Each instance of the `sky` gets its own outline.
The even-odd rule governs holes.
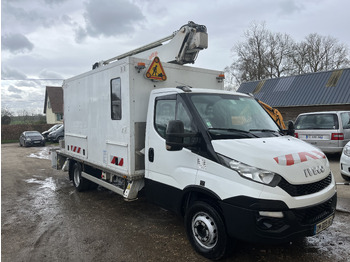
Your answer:
[[[349,31],[350,19],[350,1],[346,0],[196,0],[189,1],[182,0],[30,0],[2,0],[1,5],[1,107],[15,114],[21,114],[24,110],[30,114],[43,114],[46,86],[61,86],[64,79],[89,71],[95,62],[106,60],[167,36],[171,34],[189,21],[207,26],[209,41],[209,48],[200,52],[194,66],[211,69],[222,70],[233,62],[232,48],[236,43],[244,41],[244,33],[254,23],[265,23],[267,29],[272,32],[289,34],[294,41],[300,41],[312,33],[336,38],[340,43],[350,46],[350,35]]]

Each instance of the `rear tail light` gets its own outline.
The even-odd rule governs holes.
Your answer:
[[[296,133],[294,134],[295,138],[298,138],[298,133]]]
[[[332,133],[331,138],[331,140],[344,140],[344,134],[342,133]]]

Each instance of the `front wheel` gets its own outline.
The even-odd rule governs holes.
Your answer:
[[[224,223],[218,211],[213,207],[205,202],[197,201],[188,209],[185,215],[185,223],[187,235],[192,245],[197,252],[205,257],[209,259],[216,260],[220,259],[226,254],[227,250],[230,240],[227,235]]]

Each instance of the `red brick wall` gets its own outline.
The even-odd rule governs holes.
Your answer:
[[[1,141],[6,140],[18,140],[20,135],[23,131],[38,131],[41,133],[47,130],[54,125],[52,124],[22,124],[20,125],[1,125]]]

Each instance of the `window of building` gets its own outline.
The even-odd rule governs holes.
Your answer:
[[[63,119],[63,114],[56,114],[56,120],[58,121],[62,121]]]

